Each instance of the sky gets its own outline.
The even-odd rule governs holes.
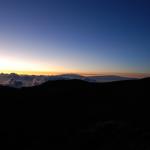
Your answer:
[[[150,75],[150,0],[0,0],[0,72],[7,73],[11,72],[29,74],[41,74],[64,73],[98,74],[107,74],[142,75]]]

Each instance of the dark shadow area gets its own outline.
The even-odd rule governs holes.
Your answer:
[[[146,150],[150,149],[150,107],[149,102],[150,98],[149,94],[150,84],[150,78],[145,79],[113,82],[109,83],[91,83],[79,80],[71,80],[53,81],[47,82],[39,86],[34,87],[17,89],[8,87],[0,86],[0,146],[4,146],[3,150],[13,148],[20,150],[32,150],[57,149],[61,149],[65,148],[70,150],[75,149],[109,150],[113,149],[118,150]]]

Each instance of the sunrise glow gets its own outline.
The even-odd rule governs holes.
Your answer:
[[[108,9],[107,4],[102,5],[98,2],[87,4],[89,3],[77,2],[73,5],[68,1],[68,6],[59,3],[55,6],[55,2],[48,2],[44,3],[39,1],[35,4],[31,0],[31,4],[18,2],[14,5],[11,1],[9,4],[3,3],[0,7],[0,16],[1,20],[0,27],[0,73],[9,73],[14,72],[20,74],[31,74],[46,75],[68,73],[72,73],[88,75],[117,75],[142,77],[149,76],[150,72],[150,62],[149,60],[150,56],[149,35],[149,15],[147,14],[145,9],[149,12],[149,9],[145,8],[141,12],[137,19],[135,13],[138,13],[139,9],[132,10],[128,5],[120,6],[111,4],[112,9]],[[119,13],[116,12],[120,9]],[[83,7],[77,7],[81,5]]]

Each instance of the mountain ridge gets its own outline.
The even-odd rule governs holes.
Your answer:
[[[20,75],[13,73],[9,74],[0,74],[0,84],[5,85],[12,87],[20,88],[23,87],[27,87],[39,85],[45,82],[55,80],[67,80],[78,79],[90,82],[110,82],[115,81],[128,80],[132,80],[137,78],[132,78],[117,76],[84,76],[76,74],[65,74],[59,75],[47,76],[25,75]]]
[[[150,148],[149,142],[150,136],[150,121],[149,116],[150,112],[149,107],[149,94],[150,78],[146,78],[144,79],[103,83],[92,83],[80,80],[69,80],[49,81],[40,85],[32,87],[20,88],[0,87],[0,116],[1,120],[0,129],[0,138],[6,149],[14,148],[19,150],[22,149],[37,149],[41,150],[43,148],[53,149],[54,144],[56,149],[60,148],[71,149],[106,149],[104,150],[111,149],[128,149],[135,150],[135,146],[137,150]]]

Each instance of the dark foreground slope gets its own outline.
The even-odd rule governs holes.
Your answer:
[[[85,82],[80,80],[56,81],[48,82],[40,86],[29,88],[16,89],[0,86],[0,143],[1,149],[8,149],[13,148],[21,150],[27,150],[38,149],[42,150],[47,149],[61,149],[65,148],[70,150],[75,149],[109,150],[113,149],[118,150],[146,150],[150,149],[150,113],[149,102],[150,98],[149,94],[150,78],[132,81],[124,81],[98,84]]]

